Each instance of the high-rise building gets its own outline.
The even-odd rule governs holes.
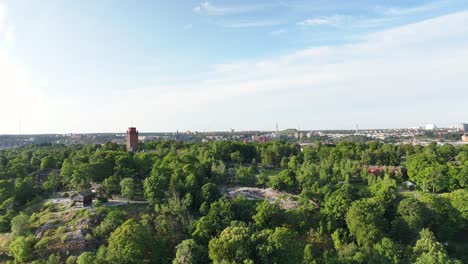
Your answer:
[[[126,134],[126,145],[127,151],[136,152],[138,147],[138,132],[135,127],[129,127]]]
[[[468,132],[468,124],[466,123],[461,123],[460,126],[460,130],[464,132]]]

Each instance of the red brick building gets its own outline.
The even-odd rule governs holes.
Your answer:
[[[138,147],[138,132],[135,127],[129,127],[126,134],[126,145],[127,151],[129,151],[136,152]]]

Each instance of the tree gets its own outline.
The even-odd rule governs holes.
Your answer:
[[[381,203],[386,203],[384,204],[389,205],[393,203],[397,197],[396,185],[396,181],[392,179],[391,179],[389,175],[385,175],[383,179],[379,177],[377,177],[375,183],[371,184],[370,188],[369,188],[372,193]]]
[[[276,227],[274,230],[270,229],[265,229],[257,233],[252,236],[253,243],[255,244],[257,256],[256,263],[263,263],[267,264],[271,263],[284,264],[291,264],[300,263],[302,259],[304,251],[304,246],[301,242],[296,232],[292,231],[285,227]]]
[[[413,257],[417,259],[415,263],[420,264],[443,264],[447,263],[451,264],[460,263],[459,261],[452,259],[447,255],[445,250],[441,243],[436,240],[433,233],[428,229],[422,229],[420,233],[420,237],[416,244],[413,248]]]
[[[209,256],[211,260],[212,258],[214,264],[229,263],[242,263],[251,257],[252,249],[250,238],[250,232],[249,228],[245,227],[239,227],[235,226],[233,227],[228,227],[221,232],[220,236],[212,239],[209,243]]]
[[[47,156],[41,159],[40,168],[42,170],[48,169],[52,169],[56,167],[56,160],[51,156]]]
[[[254,168],[252,166],[248,167],[240,166],[236,171],[235,177],[236,181],[240,183],[242,185],[249,185],[254,183],[256,178],[254,174],[255,172]]]
[[[203,185],[201,189],[201,191],[202,197],[204,201],[210,204],[216,200],[220,198],[221,195],[218,188],[216,184],[212,183],[208,183],[204,185]]]
[[[109,212],[101,223],[94,230],[94,234],[99,238],[105,238],[125,221],[127,217],[127,212],[118,210],[114,210]]]
[[[384,216],[385,208],[378,201],[372,198],[366,198],[368,199],[363,199],[353,202],[346,216],[346,222],[351,234],[356,238],[359,245],[368,247],[381,238],[383,229],[385,226]]]
[[[120,181],[121,193],[122,195],[128,199],[133,199],[136,195],[137,192],[134,180],[131,178],[125,178]]]
[[[60,261],[60,255],[58,254],[53,254],[51,255],[50,255],[45,263],[46,264],[58,264],[62,263]]]
[[[157,236],[165,240],[168,255],[173,255],[175,251],[175,247],[183,240],[189,237],[189,228],[191,227],[192,219],[188,207],[191,201],[188,197],[185,199],[180,199],[176,196],[170,198],[164,203],[155,205],[156,218],[154,222]]]
[[[28,261],[32,259],[34,252],[33,254],[34,237],[30,236],[27,237],[23,236],[19,236],[12,241],[9,246],[9,250],[11,255],[15,258],[15,260],[21,263],[27,262]]]
[[[0,201],[2,202],[13,196],[14,196],[15,186],[13,182],[14,181],[4,180],[0,180]]]
[[[215,202],[211,204],[210,209],[207,215],[202,217],[197,221],[195,225],[195,229],[192,234],[196,241],[202,244],[207,244],[211,237],[216,236],[225,228],[229,226],[230,223],[233,219],[233,213],[231,209],[231,203],[226,197],[222,197],[222,198]]]
[[[77,262],[77,264],[90,264],[94,263],[96,258],[94,253],[90,252],[84,252],[78,257]]]
[[[51,172],[48,176],[46,181],[43,183],[43,187],[47,192],[51,192],[55,191],[62,185],[61,176],[56,172]]]
[[[422,153],[418,154],[412,155],[408,157],[407,165],[408,173],[411,180],[422,186],[424,190],[430,189],[434,192],[442,190],[449,185],[449,179],[450,178],[446,177],[447,166],[440,163],[439,159],[432,153]]]
[[[109,243],[107,255],[108,261],[112,263],[122,264],[129,263],[129,264],[133,263],[138,264],[143,262],[145,258],[149,257],[147,254],[151,248],[151,241],[149,233],[147,229],[133,219],[130,219],[125,222],[112,233],[109,239]]]
[[[437,238],[444,241],[449,240],[456,234],[462,231],[465,225],[465,222],[462,216],[457,209],[453,207],[449,198],[445,196],[430,194],[429,193],[422,195],[420,201],[424,203],[429,212],[427,219],[428,223],[427,225],[435,234]]]
[[[144,184],[144,194],[147,199],[151,202],[155,203],[156,202],[162,202],[165,197],[169,186],[169,182],[170,176],[163,170],[159,169],[156,163],[152,171],[150,176],[145,179]]]
[[[369,260],[369,264],[384,264],[391,263],[396,264],[400,263],[400,261],[399,257],[401,254],[397,244],[394,243],[391,239],[387,238],[384,237],[381,241],[373,246],[373,249]]]
[[[296,182],[296,176],[293,170],[289,169],[286,169],[281,171],[278,175],[274,176],[271,177],[269,185],[273,188],[279,190],[294,191],[296,188],[297,183]]]
[[[196,243],[193,239],[188,239],[181,242],[176,248],[177,249],[175,257],[171,264],[202,264],[208,262],[206,253],[204,248]]]
[[[397,216],[392,223],[392,232],[399,241],[408,242],[415,241],[413,240],[423,227],[427,225],[428,212],[424,204],[414,198],[409,198],[401,200],[397,208]]]
[[[329,195],[327,195],[321,209],[321,212],[324,218],[328,222],[327,227],[330,231],[335,228],[345,227],[346,223],[345,220],[346,214],[352,203],[353,199],[350,189],[349,185],[344,185],[339,189]]]
[[[257,226],[264,228],[273,228],[280,225],[284,218],[284,213],[278,203],[270,204],[268,200],[264,200],[263,202],[258,204],[256,208],[256,214],[252,218]]]
[[[468,190],[464,189],[454,190],[450,195],[450,200],[452,205],[461,215],[465,220],[468,220]]]
[[[27,236],[30,232],[29,218],[26,214],[22,213],[20,213],[20,214],[16,216],[11,220],[11,224],[12,234],[14,236]]]

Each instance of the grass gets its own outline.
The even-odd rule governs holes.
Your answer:
[[[8,251],[8,245],[10,241],[11,238],[10,238],[9,234],[0,234],[0,251]]]

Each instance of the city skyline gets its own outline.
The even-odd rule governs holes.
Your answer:
[[[0,105],[0,134],[92,133],[124,131],[126,127],[133,125],[144,131],[178,131],[274,130],[276,121],[282,128],[327,129],[353,129],[357,122],[361,128],[406,128],[433,123],[443,128],[468,120],[466,110],[468,74],[468,28],[462,26],[468,23],[468,3],[448,0],[428,1],[360,1],[346,4],[340,1],[191,1],[120,3],[108,1],[16,1],[0,0],[0,91],[3,99]]]

